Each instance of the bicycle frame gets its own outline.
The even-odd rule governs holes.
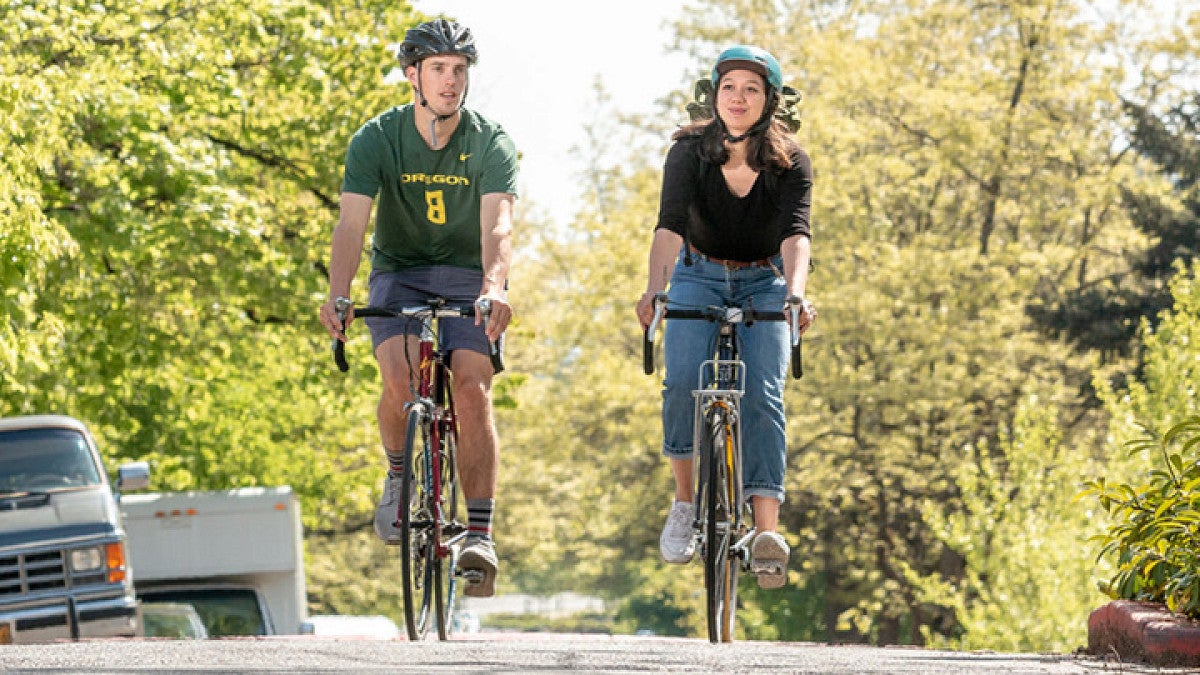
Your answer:
[[[427,446],[429,469],[425,474],[430,483],[426,487],[435,509],[434,520],[444,526],[433,528],[434,544],[438,556],[444,558],[452,554],[452,546],[467,535],[465,528],[457,532],[453,531],[458,523],[448,521],[444,508],[445,501],[441,492],[442,473],[446,467],[444,449],[450,435],[458,438],[458,423],[453,403],[452,378],[446,355],[438,347],[434,333],[428,322],[424,322],[419,339],[419,366],[415,369],[410,368],[414,383],[410,383],[415,399],[406,405],[406,409],[420,408],[427,420],[430,438]],[[448,540],[442,537],[448,530],[452,532]],[[433,523],[419,523],[428,527]]]
[[[697,388],[692,392],[695,402],[693,438],[697,439],[710,432],[705,427],[711,411],[715,408],[722,408],[727,421],[727,442],[722,458],[732,478],[728,503],[734,505],[732,527],[733,532],[740,532],[743,525],[743,509],[735,506],[744,503],[744,489],[742,483],[742,468],[740,412],[740,402],[745,392],[745,365],[738,356],[732,324],[722,323],[719,329],[716,358],[704,361],[701,366]],[[703,472],[705,463],[693,461],[693,478],[694,494],[699,495],[703,487]],[[694,499],[695,513],[693,527],[701,538],[703,504],[700,499]],[[738,543],[748,541],[754,534],[753,530]]]
[[[472,582],[479,571],[458,571],[458,544],[467,534],[467,527],[457,519],[458,486],[455,468],[458,432],[458,421],[454,406],[451,370],[447,354],[441,350],[438,338],[441,319],[474,316],[476,312],[488,318],[490,307],[484,300],[475,307],[450,307],[442,298],[431,298],[426,305],[395,310],[368,306],[354,312],[358,316],[405,318],[422,322],[417,341],[418,362],[414,363],[405,340],[405,358],[408,362],[412,400],[406,404],[407,424],[405,435],[406,467],[395,522],[402,534],[400,540],[406,626],[411,640],[424,638],[431,608],[436,618],[439,639],[448,639],[450,612],[456,596],[456,578],[461,576]],[[342,340],[333,340],[334,357],[340,370],[348,370]],[[344,324],[351,308],[349,301],[339,300],[335,308]],[[492,344],[492,365],[501,370],[498,347]],[[413,493],[419,479],[421,489]]]

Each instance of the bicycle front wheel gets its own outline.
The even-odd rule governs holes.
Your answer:
[[[438,542],[447,537],[455,536],[458,529],[462,527],[457,521],[458,499],[458,486],[456,466],[457,437],[452,423],[443,420],[440,429],[439,443],[441,448],[439,478],[440,516],[438,528],[444,524],[450,527],[450,531],[443,530],[439,531]],[[451,631],[451,617],[457,592],[457,579],[454,572],[457,566],[457,545],[449,548],[449,556],[437,555],[433,561],[433,573],[435,588],[435,607],[439,640],[447,640]]]
[[[734,440],[725,410],[716,407],[707,417],[705,428],[707,432],[701,440],[702,465],[707,483],[704,497],[705,517],[705,541],[704,554],[707,620],[710,643],[731,642],[734,636],[737,602],[738,570],[736,564],[731,564],[733,499],[734,493],[732,463]]]
[[[418,405],[410,408],[405,439],[405,455],[407,464],[402,484],[400,514],[402,591],[406,626],[409,640],[422,640],[428,631],[431,607],[435,590],[434,576],[437,560],[432,525],[434,521],[430,493],[432,484],[429,460],[429,419],[424,407]]]

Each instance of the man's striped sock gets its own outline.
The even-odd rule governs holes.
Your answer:
[[[468,537],[476,537],[491,538],[493,514],[495,499],[470,499],[466,500],[468,515]]]
[[[388,466],[388,473],[394,477],[398,477],[404,474],[405,467],[405,453],[402,451],[394,451],[390,450],[385,447],[384,450]]]

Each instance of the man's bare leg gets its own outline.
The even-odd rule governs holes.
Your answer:
[[[489,356],[467,350],[457,350],[452,354],[453,392],[459,426],[458,460],[459,478],[468,509],[468,536],[458,564],[461,569],[482,572],[482,580],[469,582],[464,589],[465,596],[488,597],[493,595],[498,563],[491,534],[498,471],[499,441],[494,421],[491,394],[493,371]]]
[[[388,473],[381,498],[375,514],[375,529],[378,536],[388,544],[399,544],[400,534],[395,524],[400,498],[401,478],[406,457],[404,444],[407,424],[406,405],[412,398],[407,355],[418,354],[418,342],[414,336],[396,336],[383,342],[375,352],[383,380],[382,394],[377,409],[377,417],[380,435],[388,465]],[[408,342],[408,354],[406,354],[406,337]]]

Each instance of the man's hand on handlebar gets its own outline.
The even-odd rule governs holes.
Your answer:
[[[340,296],[331,299],[321,306],[319,312],[319,318],[322,324],[333,338],[342,342],[346,342],[345,329],[351,322],[354,315],[352,302],[346,298]]]
[[[489,342],[494,343],[500,339],[512,317],[512,308],[503,296],[493,294],[481,295],[476,302],[475,325],[484,325]]]

